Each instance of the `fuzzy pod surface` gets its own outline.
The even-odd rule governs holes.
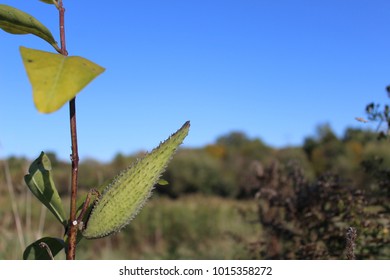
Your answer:
[[[137,214],[150,196],[154,186],[158,181],[178,147],[183,141],[188,134],[190,126],[190,122],[186,122],[180,129],[143,158],[137,161],[127,169],[118,175],[104,190],[99,200],[95,203],[85,228],[82,232],[83,236],[88,239],[99,238],[118,232],[132,220]]]

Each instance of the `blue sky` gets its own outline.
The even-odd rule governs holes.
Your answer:
[[[390,2],[383,0],[329,0],[325,1],[301,0],[211,0],[75,1],[65,0],[67,45],[69,55],[80,55],[105,67],[106,71],[83,90],[77,97],[77,112],[80,159],[92,158],[108,161],[118,152],[128,154],[153,148],[188,120],[192,123],[190,134],[185,141],[185,147],[198,147],[212,143],[220,136],[233,131],[242,131],[250,137],[259,137],[268,145],[278,147],[302,144],[303,138],[314,134],[317,124],[329,123],[339,135],[348,127],[376,128],[374,124],[359,124],[354,117],[364,117],[364,107],[371,101],[382,103],[389,102],[384,88],[390,84],[390,35],[389,18]],[[0,30],[0,158],[11,155],[37,157],[41,150],[56,152],[62,159],[68,159],[70,152],[68,105],[57,112],[47,115],[38,113],[33,106],[31,87],[26,76],[19,53],[19,45],[52,52],[51,45],[31,35],[14,36]],[[11,5],[31,14],[47,26],[58,39],[57,12],[52,5],[47,5],[36,0],[23,1],[2,0],[2,4]]]

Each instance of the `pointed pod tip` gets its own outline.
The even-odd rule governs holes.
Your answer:
[[[186,121],[182,127],[184,128],[185,127],[190,127],[191,126],[190,121]]]

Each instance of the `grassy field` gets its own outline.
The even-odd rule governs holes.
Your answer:
[[[77,259],[248,259],[252,258],[249,248],[249,244],[259,239],[260,227],[255,221],[256,215],[256,206],[254,201],[239,201],[214,197],[196,196],[189,196],[174,200],[163,197],[155,197],[149,201],[136,218],[121,232],[112,236],[96,240],[82,240],[77,250]],[[49,212],[45,213],[37,202],[27,194],[18,196],[17,206],[23,231],[23,236],[19,236],[8,195],[2,195],[0,199],[0,259],[21,259],[23,250],[21,243],[26,245],[42,236],[51,236],[60,237],[63,233],[61,228]],[[57,259],[63,259],[65,254],[61,254]]]

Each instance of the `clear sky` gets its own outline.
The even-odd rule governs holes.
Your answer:
[[[185,142],[186,147],[198,147],[214,142],[216,138],[232,131],[242,131],[250,137],[259,137],[268,145],[276,147],[302,144],[304,137],[313,135],[317,124],[329,123],[339,136],[348,127],[362,127],[375,128],[373,124],[359,124],[354,117],[364,117],[364,108],[371,101],[382,103],[389,102],[384,88],[390,84],[390,0],[206,0],[78,1],[64,0],[66,11],[67,48],[70,55],[80,55],[106,68],[105,72],[84,89],[77,97],[77,112],[80,159],[91,157],[100,160],[110,160],[118,151],[126,154],[152,149],[189,119],[192,124],[190,133]],[[57,112],[47,115],[38,113],[34,108],[31,89],[20,58],[19,45],[52,52],[51,45],[32,35],[13,36],[0,30],[0,158],[11,155],[26,156],[34,159],[42,151],[55,151],[62,159],[68,159],[70,152],[68,105]],[[37,0],[2,0],[2,4],[11,5],[31,14],[47,26],[58,40],[58,16],[54,6],[45,4]]]

